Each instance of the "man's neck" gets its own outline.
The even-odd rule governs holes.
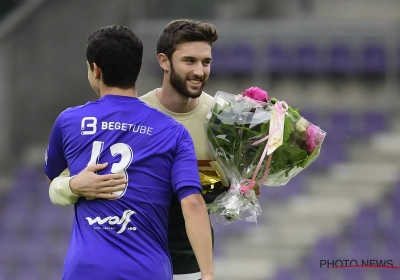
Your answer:
[[[115,87],[106,87],[104,86],[100,88],[100,98],[105,96],[106,95],[113,95],[120,96],[133,97],[137,98],[138,97],[137,94],[136,89],[132,88],[128,89],[123,89]]]
[[[161,89],[156,92],[156,96],[163,107],[172,112],[177,113],[187,113],[192,111],[198,106],[199,102],[199,98],[192,98],[186,97],[178,93],[174,88],[163,85]]]

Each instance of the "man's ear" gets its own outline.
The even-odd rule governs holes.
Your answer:
[[[94,77],[96,79],[101,79],[101,77],[102,73],[100,67],[95,63],[93,63],[93,67]]]
[[[163,53],[159,53],[158,56],[157,56],[160,67],[165,71],[169,71],[170,69],[170,62],[166,55]]]

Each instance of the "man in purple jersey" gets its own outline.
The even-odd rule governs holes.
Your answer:
[[[114,174],[124,178],[120,181],[123,185],[114,200],[101,199],[91,200],[81,197],[75,205],[75,216],[70,243],[64,266],[63,280],[94,279],[98,280],[121,279],[156,280],[172,279],[172,269],[167,240],[168,213],[172,197],[176,195],[180,201],[188,235],[200,267],[202,280],[213,280],[212,250],[210,225],[205,203],[202,197],[196,158],[192,141],[188,132],[183,126],[164,114],[148,106],[137,98],[135,83],[141,67],[143,48],[141,40],[128,28],[120,26],[109,26],[99,29],[91,34],[87,42],[86,54],[88,67],[88,78],[91,86],[99,96],[99,100],[65,110],[58,117],[52,130],[45,160],[45,173],[51,181],[68,167],[72,176],[77,174],[87,167],[102,162],[107,162],[108,166],[98,174]]]

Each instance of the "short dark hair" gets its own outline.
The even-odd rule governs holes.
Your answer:
[[[122,26],[108,26],[95,30],[89,37],[87,41],[86,57],[92,71],[94,62],[102,69],[103,82],[106,86],[113,87],[117,87],[123,89],[127,89],[135,87],[136,81],[140,71],[142,63],[143,51],[143,44],[140,38],[129,28]]]
[[[209,23],[201,23],[203,22],[187,19],[182,19],[178,20],[175,20],[166,25],[158,39],[157,46],[157,54],[164,53],[170,60],[174,52],[175,52],[177,45],[183,44],[189,42],[203,41],[208,42],[211,46],[218,38],[218,33],[215,26]]]

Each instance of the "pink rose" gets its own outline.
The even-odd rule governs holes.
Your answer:
[[[306,130],[307,139],[305,143],[307,152],[311,154],[317,146],[319,146],[322,142],[325,136],[325,135],[320,129],[320,128],[314,125],[309,125]]]
[[[241,94],[244,96],[250,98],[254,100],[265,102],[271,99],[269,97],[267,93],[267,92],[257,87],[250,87],[243,93]]]

